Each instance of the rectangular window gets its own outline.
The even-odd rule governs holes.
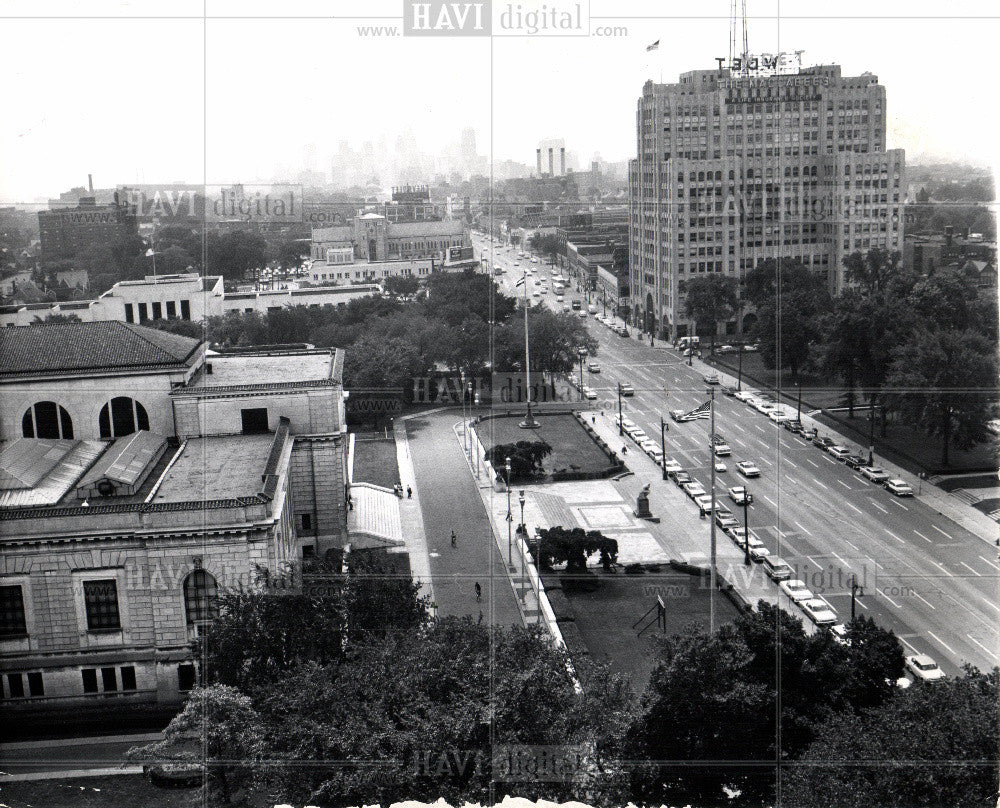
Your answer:
[[[82,677],[83,689],[84,693],[98,693],[97,674],[96,669],[84,669],[81,671]]]
[[[24,685],[22,677],[20,673],[8,674],[7,678],[8,684],[8,690],[10,698],[23,698],[25,694],[24,691]]]
[[[117,690],[117,684],[116,669],[113,667],[106,667],[101,669],[103,688],[105,692],[113,692]]]
[[[260,434],[268,432],[268,413],[267,408],[254,408],[250,409],[241,409],[242,430],[243,434]]]
[[[147,303],[140,303],[137,304],[139,316],[139,322],[141,323],[146,321],[150,318],[148,318]]]
[[[43,677],[41,672],[32,672],[27,674],[29,693],[32,696],[44,696],[44,692]]]
[[[125,317],[127,323],[133,323],[134,321],[133,304],[127,303],[125,306]]]
[[[307,531],[312,529],[312,515],[308,513],[300,514],[300,522],[302,530]]]
[[[181,319],[186,320],[191,320],[190,307],[190,301],[185,299],[180,301],[181,313]]]
[[[86,610],[88,630],[92,631],[96,630],[121,629],[118,601],[116,579],[89,580],[83,582],[85,606]]]
[[[0,586],[0,638],[6,638],[23,636],[27,634],[25,612],[21,585]]]
[[[174,301],[166,301],[166,314],[168,319],[173,319],[177,317],[176,310],[176,305]]]
[[[120,668],[122,690],[137,690],[135,668],[131,666]]]
[[[152,319],[157,320],[162,319],[162,304],[159,302],[152,302]]]
[[[192,690],[195,685],[196,675],[195,666],[192,664],[182,664],[177,667],[178,679],[178,689],[183,692]]]

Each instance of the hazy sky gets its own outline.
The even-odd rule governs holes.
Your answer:
[[[84,183],[91,172],[99,188],[130,182],[227,182],[270,177],[277,165],[301,168],[305,147],[314,143],[317,168],[325,172],[340,140],[356,145],[410,130],[420,148],[433,153],[457,141],[462,127],[474,127],[480,154],[532,164],[538,140],[560,136],[585,165],[596,152],[609,161],[635,156],[635,102],[646,79],[674,81],[683,70],[712,68],[728,50],[728,0],[582,0],[584,20],[589,6],[589,36],[495,36],[491,38],[372,37],[359,35],[359,26],[400,24],[404,0],[133,0],[0,0],[5,36],[0,62],[6,104],[0,126],[0,197],[4,202],[34,201]],[[996,49],[1000,7],[994,0],[923,1],[851,0],[747,0],[751,52],[804,49],[803,64],[839,62],[848,76],[873,71],[887,88],[890,147],[905,147],[910,161],[923,155],[997,163]],[[493,0],[494,16],[507,9],[573,8],[573,0],[509,3]],[[612,36],[594,36],[597,26],[624,26]],[[661,48],[649,54],[644,48],[658,38]]]

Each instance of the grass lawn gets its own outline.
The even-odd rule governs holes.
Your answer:
[[[659,571],[639,575],[595,573],[600,577],[600,586],[593,592],[576,592],[565,595],[577,628],[594,661],[608,664],[617,672],[629,678],[638,694],[643,691],[653,668],[656,650],[662,638],[679,632],[692,623],[701,625],[707,629],[709,622],[709,590],[706,579],[672,570],[664,564]],[[637,628],[631,627],[656,601],[657,594],[662,598],[666,607],[666,633],[656,626],[655,611]],[[716,625],[732,620],[738,612],[722,592],[715,594]],[[651,619],[652,625],[638,637],[636,632]]]
[[[0,803],[11,808],[122,808],[128,806],[147,808],[194,808],[198,789],[163,789],[153,786],[144,775],[123,775],[118,776],[27,782],[0,783]]]
[[[611,464],[608,457],[588,434],[571,413],[562,413],[535,415],[541,427],[534,430],[521,429],[518,425],[524,416],[497,417],[485,420],[475,427],[483,445],[489,448],[494,445],[508,444],[523,440],[535,441],[544,440],[553,447],[553,451],[543,462],[543,470],[548,473],[564,469],[576,471],[599,472],[608,468]]]
[[[373,440],[364,435],[357,435],[354,443],[353,482],[365,482],[390,488],[400,483],[395,444],[393,437],[386,439],[380,435]]]
[[[914,473],[942,474],[992,470],[998,468],[998,445],[996,440],[981,444],[966,452],[949,446],[949,463],[946,467],[941,464],[942,441],[936,437],[929,437],[920,430],[905,424],[889,422],[885,439],[880,437],[880,423],[876,423],[875,452]],[[869,428],[868,414],[863,395],[858,390],[855,400],[855,418],[849,418],[847,412],[825,413],[817,419],[857,443],[867,453]],[[803,374],[802,379],[802,410],[826,409],[847,406],[847,389],[831,385],[828,380]],[[774,391],[778,381],[777,371],[765,368],[759,354],[743,354],[743,378],[749,385]],[[706,358],[708,362],[735,376],[738,365],[738,355],[726,354]],[[786,404],[796,405],[797,385],[792,379],[790,370],[782,373],[781,384]]]

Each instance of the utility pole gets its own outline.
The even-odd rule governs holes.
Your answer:
[[[512,522],[511,499],[511,461],[507,456],[505,465],[507,502],[508,508],[507,512],[508,536],[508,567],[513,571],[512,556]]]
[[[854,622],[856,615],[856,598],[864,597],[864,590],[862,585],[857,584],[857,580],[856,575],[852,573],[851,580],[851,622]]]
[[[874,435],[875,413],[875,399],[874,394],[870,394],[869,419],[869,448],[868,465],[870,466],[874,464]]]
[[[743,347],[744,347],[741,341],[738,348],[738,382],[737,391],[740,392],[742,391],[742,365]]]
[[[622,419],[622,405],[621,384],[619,381],[617,386],[618,400],[618,411],[619,433],[620,437],[624,435]]]
[[[797,411],[797,419],[801,424],[801,417],[802,395],[802,384],[801,379],[798,383]]]
[[[530,371],[529,335],[528,312],[530,301],[528,294],[527,273],[526,270],[523,274],[522,282],[524,286],[524,314],[525,336],[525,389],[527,406],[526,419],[519,424],[520,428],[531,429],[535,429],[539,427],[538,422],[532,417],[531,400]]]
[[[716,509],[716,474],[714,458],[715,434],[714,387],[709,387],[710,399],[710,445],[711,489],[710,540],[710,633],[714,633],[715,618],[714,599],[714,594],[716,587],[716,521],[715,517]]]
[[[668,479],[666,468],[665,447],[665,431],[666,423],[661,415],[660,419],[661,433],[661,461],[662,477],[663,481]]]
[[[467,453],[469,450],[467,431],[466,403],[465,396],[466,387],[465,374],[464,369],[461,372],[462,404],[463,442],[463,448]]]

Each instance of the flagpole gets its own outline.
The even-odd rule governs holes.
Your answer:
[[[522,282],[524,286],[524,306],[525,328],[525,389],[527,406],[526,419],[519,424],[519,428],[530,429],[536,429],[541,425],[532,417],[531,402],[530,369],[529,334],[528,313],[529,302],[527,278],[527,273],[525,269],[522,278]]]

